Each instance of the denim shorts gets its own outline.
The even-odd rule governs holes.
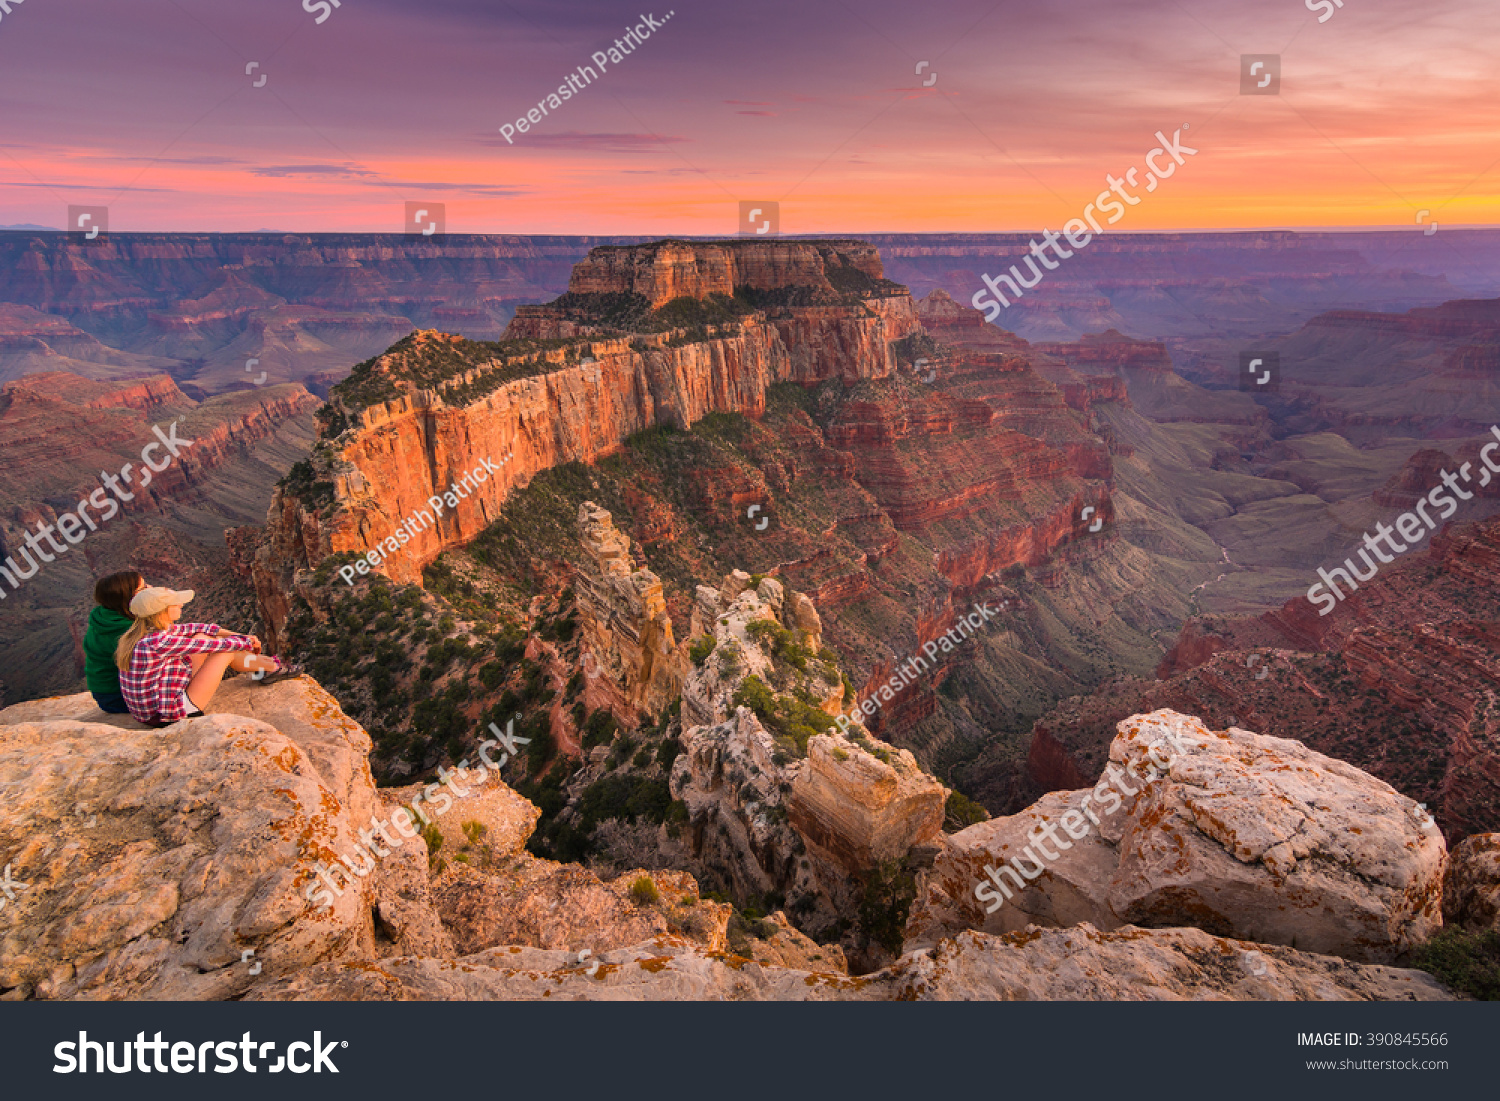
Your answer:
[[[118,691],[111,693],[91,693],[96,705],[107,714],[128,714],[129,710],[122,694]]]

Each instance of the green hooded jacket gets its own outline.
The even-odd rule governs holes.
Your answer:
[[[83,645],[85,660],[85,673],[88,690],[93,694],[119,693],[119,670],[115,661],[115,650],[120,638],[134,622],[132,618],[102,606],[95,606],[90,613]]]

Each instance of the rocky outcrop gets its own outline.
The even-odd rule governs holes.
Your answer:
[[[689,819],[689,849],[699,865],[730,887],[734,897],[751,898],[773,894],[818,898],[825,893],[810,868],[799,867],[798,858],[806,847],[787,825],[785,786],[800,765],[785,762],[771,736],[748,708],[740,707],[728,721],[686,729],[682,737],[685,752],[675,761],[670,781],[673,797],[686,803]]]
[[[1005,937],[966,931],[856,979],[847,975],[838,949],[812,943],[776,914],[748,939],[732,932],[730,906],[702,899],[692,875],[639,868],[604,882],[581,867],[539,860],[519,850],[536,812],[498,780],[458,771],[423,790],[439,842],[407,836],[395,812],[415,804],[415,791],[376,791],[358,762],[370,740],[306,677],[265,687],[239,677],[222,686],[208,715],[155,731],[96,712],[87,696],[46,699],[0,712],[0,851],[7,852],[16,899],[0,911],[0,991],[6,999],[381,1000],[411,999],[788,1000],[1440,1000],[1450,995],[1427,975],[1215,937],[1194,929],[1029,929]],[[342,885],[324,907],[317,894],[330,881]],[[349,866],[353,874],[329,877],[334,862]]]
[[[821,242],[777,239],[700,242],[665,240],[642,246],[603,246],[592,249],[586,259],[574,266],[569,283],[570,294],[635,294],[645,298],[653,310],[680,296],[702,299],[714,294],[732,296],[744,286],[764,292],[793,287],[836,298],[852,278],[873,288],[887,285],[877,248],[864,242],[850,240]]]
[[[1353,964],[1334,958],[1216,938],[1193,929],[1097,931],[1086,925],[1072,930],[1034,930],[1002,937],[970,932],[905,956],[887,969],[855,978],[831,971],[755,965],[727,953],[706,951],[672,936],[580,958],[571,952],[502,947],[454,961],[402,957],[371,964],[352,962],[323,964],[253,991],[249,1000],[675,1001],[1444,1001],[1453,997],[1426,973],[1383,966]]]
[[[686,727],[719,724],[735,714],[734,694],[746,677],[754,676],[766,683],[776,683],[779,676],[776,663],[774,629],[790,632],[789,640],[811,655],[821,651],[821,621],[813,602],[805,594],[788,590],[776,578],[765,578],[751,589],[752,576],[737,569],[726,576],[718,589],[700,584],[690,620],[690,636],[701,645],[711,639],[713,650],[690,670],[682,691],[683,722]],[[838,715],[845,692],[836,668],[821,658],[806,663],[796,687],[807,693],[828,715]]]
[[[1500,834],[1474,834],[1452,849],[1443,885],[1443,914],[1445,922],[1475,931],[1500,928]]]
[[[1365,773],[1292,742],[1237,729],[1212,731],[1190,716],[1162,710],[1123,721],[1110,751],[1111,768],[1092,792],[1053,793],[1021,814],[978,824],[953,835],[923,879],[908,927],[907,948],[924,946],[963,927],[1002,933],[1037,924],[1195,926],[1209,932],[1376,962],[1389,962],[1427,938],[1441,923],[1442,874],[1447,851],[1441,835],[1417,806]]]
[[[784,896],[804,928],[829,928],[856,903],[858,877],[936,839],[940,832],[947,789],[920,769],[910,752],[875,741],[858,725],[820,735],[803,725],[800,743],[793,733],[772,734],[741,698],[751,699],[763,717],[787,707],[816,708],[824,717],[841,715],[849,702],[835,666],[812,654],[821,629],[816,610],[803,594],[787,591],[775,578],[764,578],[752,589],[750,575],[734,570],[717,590],[700,585],[691,623],[697,639],[714,641],[713,649],[692,671],[683,689],[683,751],[671,774],[672,795],[686,803],[690,824],[690,849],[696,866],[730,886],[736,897]]]
[[[584,650],[592,656],[591,674],[604,673],[607,683],[618,687],[623,695],[623,710],[657,715],[679,696],[688,660],[676,643],[660,580],[649,569],[632,570],[629,539],[614,527],[610,513],[589,501],[579,507],[578,522],[583,549],[592,566],[580,572],[576,587]]]
[[[375,793],[365,761],[371,742],[318,686],[303,679],[258,690],[294,737],[257,718],[218,712],[157,731],[54,716],[72,713],[102,719],[87,695],[20,705],[0,713],[0,786],[8,793],[0,810],[0,850],[24,887],[0,918],[0,988],[41,999],[221,999],[239,996],[255,983],[250,957],[262,979],[296,972],[319,961],[372,950],[369,909],[350,891],[322,912],[310,912],[302,887],[316,864],[357,846],[356,830]]]
[[[591,462],[615,452],[629,436],[656,425],[690,426],[710,412],[763,413],[766,388],[777,382],[889,376],[896,364],[889,344],[920,328],[905,289],[882,278],[876,250],[857,242],[662,242],[649,246],[595,250],[574,274],[574,295],[640,295],[652,304],[746,288],[767,294],[793,288],[808,301],[744,312],[708,331],[654,327],[624,332],[568,305],[532,307],[517,320],[498,349],[433,332],[419,331],[359,370],[332,394],[331,446],[314,457],[315,477],[332,485],[334,499],[327,507],[299,498],[294,507],[320,513],[318,555],[368,551],[429,505],[429,499],[453,489],[452,505],[417,528],[382,568],[396,581],[413,581],[442,550],[466,542],[491,522],[510,490],[545,469],[570,461]],[[317,564],[310,556],[289,561],[263,554],[257,565],[257,587],[275,615],[273,590],[291,591],[294,568]],[[462,476],[486,458],[504,468],[469,486]],[[277,500],[271,523],[306,529],[306,523],[285,515],[289,502]],[[268,541],[285,549],[298,543],[272,530]],[[570,347],[537,344],[562,339]]]
[[[849,872],[860,872],[903,857],[918,845],[935,841],[940,836],[946,792],[942,785],[919,769],[909,750],[877,747],[877,753],[852,751],[859,743],[826,734],[810,738],[806,765],[796,774],[788,802],[791,825],[804,837],[810,849]]]

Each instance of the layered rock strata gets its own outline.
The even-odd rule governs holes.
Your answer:
[[[882,279],[875,250],[856,243],[779,243],[765,251],[738,244],[684,246],[668,244],[604,253],[579,267],[590,294],[706,296],[726,285],[770,293],[782,289],[788,279],[807,279],[815,303],[750,311],[707,331],[675,329],[627,334],[585,324],[599,339],[578,338],[579,326],[559,307],[537,307],[515,323],[505,343],[486,347],[434,332],[420,331],[360,370],[332,393],[328,437],[312,458],[312,481],[327,486],[331,501],[283,490],[272,503],[266,543],[252,567],[268,631],[279,640],[297,571],[334,554],[364,555],[404,528],[408,538],[380,567],[396,582],[419,581],[422,569],[446,549],[466,543],[492,522],[510,491],[543,470],[571,461],[593,462],[618,450],[629,436],[656,425],[690,426],[710,412],[763,413],[767,387],[777,382],[887,377],[896,368],[891,343],[920,329],[905,289]],[[829,277],[858,284],[855,290],[835,291]],[[454,494],[441,510],[433,500]],[[497,468],[477,472],[486,459]]]
[[[609,512],[588,501],[579,507],[578,520],[582,545],[593,568],[581,571],[575,587],[588,665],[585,673],[592,679],[602,676],[623,693],[622,705],[632,711],[658,714],[679,696],[687,659],[676,643],[660,580],[648,570],[632,570],[629,539],[616,529]]]

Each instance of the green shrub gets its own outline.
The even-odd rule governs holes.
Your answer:
[[[950,833],[956,832],[974,824],[988,820],[990,816],[986,809],[958,791],[952,791],[946,800],[943,827],[944,831]]]
[[[606,708],[591,713],[585,725],[582,746],[585,752],[599,745],[607,744],[612,741],[618,728],[618,723],[613,714]]]
[[[916,893],[915,877],[902,861],[892,859],[863,875],[859,921],[860,928],[866,939],[882,947],[893,956],[900,956],[908,914]]]
[[[683,743],[675,736],[664,740],[658,748],[656,756],[657,763],[666,771],[670,772],[675,761],[685,750]]]
[[[429,823],[421,830],[421,836],[426,845],[428,851],[429,867],[434,872],[442,870],[443,862],[438,854],[443,844],[443,838],[441,833],[435,825]]]
[[[814,656],[811,650],[796,639],[794,633],[769,618],[751,621],[746,627],[747,633],[769,648],[773,657],[783,661],[800,671],[805,671],[808,660]]]
[[[713,652],[717,644],[716,637],[709,635],[705,635],[693,640],[690,646],[689,655],[694,665],[701,666]]]
[[[585,832],[591,832],[599,820],[622,819],[633,824],[639,817],[658,825],[664,822],[672,802],[669,785],[665,779],[626,774],[614,774],[605,776],[585,790],[576,807]]]
[[[647,876],[640,876],[632,884],[630,890],[631,898],[639,905],[649,905],[657,903],[660,897],[658,889],[652,879]]]
[[[1500,930],[1492,929],[1472,934],[1454,925],[1441,929],[1428,941],[1416,950],[1413,957],[1414,966],[1431,974],[1451,989],[1479,1000],[1500,1000]]]
[[[805,694],[777,695],[758,676],[750,675],[743,680],[732,697],[732,705],[749,707],[782,748],[798,757],[806,757],[808,740],[815,735],[833,730],[835,724],[833,718],[819,708]]]

